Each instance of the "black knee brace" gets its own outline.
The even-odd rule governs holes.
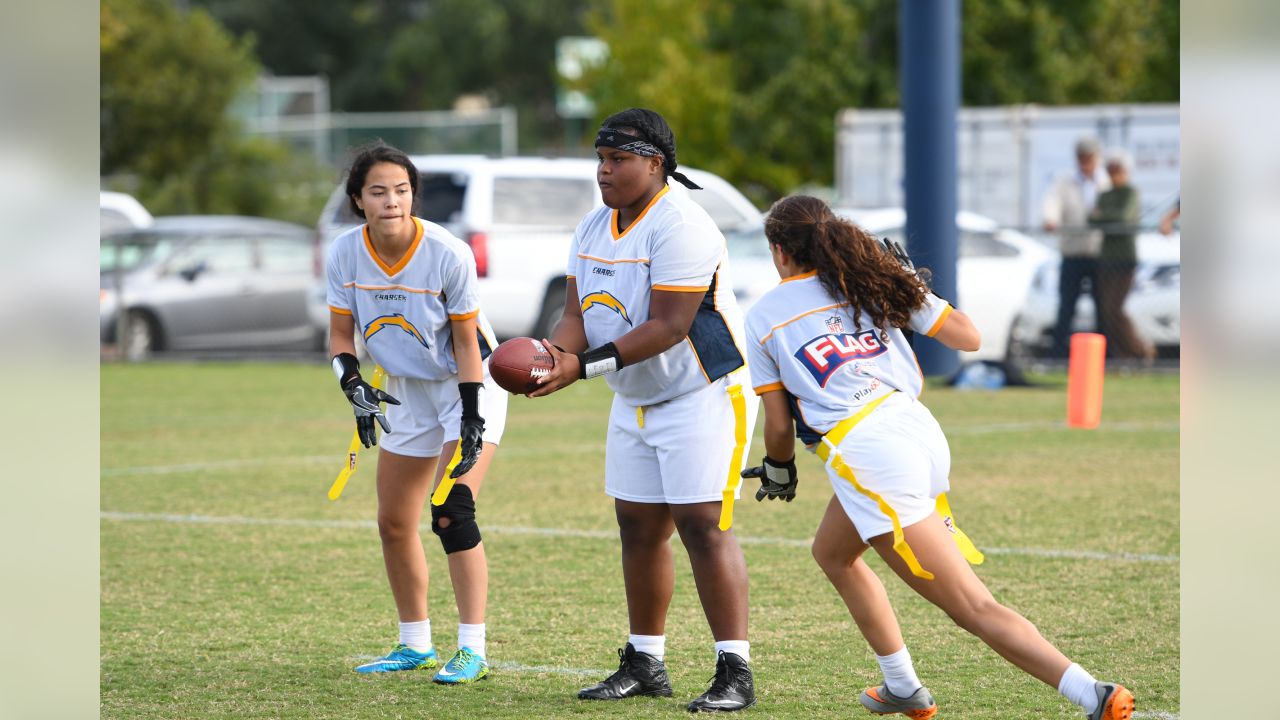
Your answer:
[[[449,554],[473,548],[481,542],[481,535],[475,520],[475,504],[471,489],[464,484],[457,484],[452,487],[443,504],[431,506],[432,530],[440,539],[445,552]],[[445,528],[440,525],[441,519],[448,519],[449,523]]]

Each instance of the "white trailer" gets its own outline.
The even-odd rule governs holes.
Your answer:
[[[961,109],[957,118],[958,208],[993,218],[1002,225],[1030,229],[1039,228],[1041,198],[1055,178],[1074,169],[1074,143],[1083,136],[1097,137],[1105,150],[1125,149],[1134,161],[1131,178],[1141,195],[1144,224],[1154,225],[1162,212],[1172,206],[1179,194],[1180,150],[1179,105],[1173,104],[1048,107],[1032,105]],[[839,205],[849,207],[901,207],[903,203],[903,128],[901,111],[845,109],[837,115],[835,182]]]

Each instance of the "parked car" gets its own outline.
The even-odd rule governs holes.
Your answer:
[[[603,203],[595,179],[595,159],[430,155],[411,158],[421,175],[413,214],[444,226],[471,246],[477,265],[481,305],[499,337],[548,337],[563,308],[566,262],[574,229],[587,212]],[[680,170],[705,190],[689,191],[678,183],[671,183],[672,192],[689,192],[725,233],[762,226],[760,213],[739,191],[714,174],[682,166]],[[317,224],[317,280],[308,304],[317,327],[327,328],[329,322],[322,260],[336,235],[364,221],[351,212],[344,185],[337,187],[327,203]]]
[[[106,235],[132,229],[149,227],[153,221],[152,215],[140,202],[130,195],[124,193],[101,191],[100,196],[100,235]]]
[[[957,213],[958,242],[957,297],[951,299],[971,317],[982,334],[982,348],[976,352],[960,354],[962,363],[985,361],[1002,365],[1010,378],[1020,377],[1019,355],[1010,353],[1011,330],[1019,309],[1024,304],[1033,278],[1038,268],[1056,256],[1056,252],[1024,234],[1000,227],[994,220],[968,212]],[[738,299],[745,309],[779,281],[761,230],[757,238],[736,234],[729,242],[739,250],[734,263],[742,288]],[[879,238],[887,237],[900,242],[910,253],[910,242],[904,235],[906,215],[903,208],[860,209],[834,208],[835,212]]]
[[[1166,236],[1148,231],[1137,236],[1138,262],[1133,289],[1126,300],[1125,309],[1139,334],[1154,343],[1161,357],[1177,357],[1180,351],[1180,235]],[[1058,286],[1061,258],[1055,253],[1054,257],[1039,267],[1032,282],[1031,291],[1015,323],[1015,351],[1029,358],[1048,356],[1051,352],[1058,305]],[[1073,332],[1097,332],[1096,308],[1090,293],[1083,292],[1078,302],[1073,324]]]
[[[102,236],[100,253],[101,285],[100,322],[101,340],[105,343],[115,342],[122,307],[124,311],[124,350],[134,359],[158,350],[318,349],[322,339],[308,315],[306,297],[315,280],[312,265],[312,232],[303,226],[258,218],[223,216],[177,216],[158,218],[148,227]]]

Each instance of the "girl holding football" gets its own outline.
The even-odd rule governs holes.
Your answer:
[[[715,640],[716,671],[709,689],[687,705],[690,711],[737,711],[756,703],[747,632],[747,571],[742,551],[730,528],[743,456],[758,404],[746,381],[741,319],[730,281],[725,240],[710,217],[685,191],[700,189],[677,169],[675,135],[660,114],[636,107],[607,117],[596,137],[597,179],[605,206],[589,213],[576,229],[568,262],[566,300],[562,318],[546,344],[556,363],[532,397],[545,396],[579,380],[603,377],[615,393],[606,443],[605,492],[613,498],[622,546],[622,568],[631,630],[616,673],[577,695],[586,700],[618,700],[639,696],[671,696],[672,690],[665,667],[665,621],[675,582],[670,537],[677,531],[687,549],[699,596]],[[669,178],[685,187],[669,187]]]

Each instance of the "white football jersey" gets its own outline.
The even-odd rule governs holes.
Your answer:
[[[761,297],[748,314],[746,322],[748,353],[752,383],[758,395],[775,389],[789,392],[799,439],[811,445],[842,420],[856,413],[862,406],[895,390],[917,397],[923,391],[923,377],[918,361],[903,332],[897,328],[876,328],[867,314],[860,312],[856,323],[848,303],[836,301],[816,276],[816,270],[786,279]],[[935,335],[953,308],[945,301],[927,293],[925,303],[911,317],[910,330],[929,336]]]
[[[350,314],[372,357],[391,376],[442,381],[458,374],[452,346],[450,321],[476,317],[482,358],[496,346],[493,330],[479,309],[475,261],[468,246],[441,226],[414,217],[418,231],[409,249],[395,266],[387,266],[374,250],[365,224],[337,236],[331,247],[327,263],[328,285],[327,301],[333,313]]]
[[[606,375],[607,382],[622,400],[632,406],[656,404],[704,387],[745,364],[741,313],[732,290],[725,239],[707,213],[691,198],[672,193],[665,186],[624,232],[618,232],[618,212],[605,206],[588,213],[575,232],[566,273],[575,279],[589,348],[612,342],[647,320],[652,290],[699,293],[703,299],[687,338],[659,355]]]

